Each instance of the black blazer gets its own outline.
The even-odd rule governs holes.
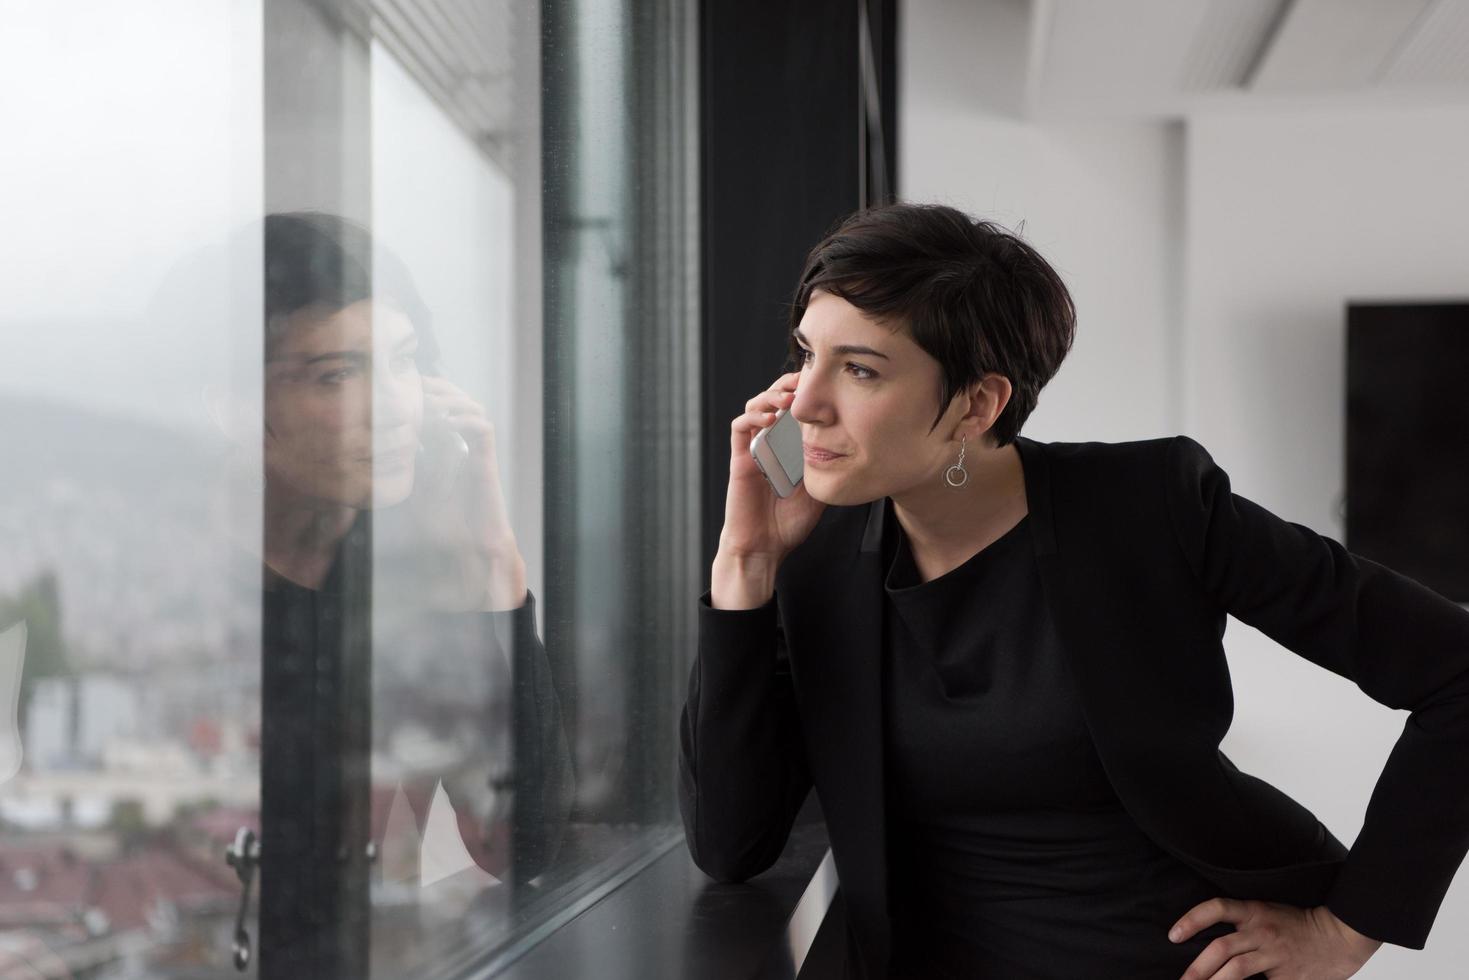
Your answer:
[[[1199,444],[1183,436],[1121,444],[1017,442],[1024,468],[1031,538],[1050,610],[1074,674],[1097,752],[1120,800],[1147,836],[1233,897],[1329,906],[1345,923],[1377,940],[1420,949],[1469,841],[1469,612],[1417,583],[1231,493],[1228,478]],[[694,862],[716,879],[740,881],[768,868],[782,850],[795,815],[813,784],[821,802],[848,914],[849,950],[857,974],[883,976],[889,951],[880,676],[883,500],[868,505],[827,508],[811,536],[782,563],[772,601],[756,611],[713,610],[707,593],[700,599],[699,648],[681,721],[680,804]],[[1412,712],[1371,796],[1362,829],[1350,852],[1308,810],[1269,784],[1238,770],[1218,749],[1232,718],[1232,689],[1222,644],[1229,613],[1301,656],[1353,681],[1375,701]]]

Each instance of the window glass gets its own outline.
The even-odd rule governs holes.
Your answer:
[[[232,0],[177,0],[148,6],[25,3],[9,10],[0,41],[1,206],[8,217],[0,234],[0,260],[8,270],[0,312],[0,459],[0,918],[0,962],[20,975],[93,976],[106,967],[180,976],[185,963],[227,970],[239,882],[222,858],[238,827],[258,827],[260,718],[259,566],[244,559],[261,528],[259,411],[235,411],[260,390],[260,247],[250,228],[262,213],[260,9]]]
[[[492,974],[680,839],[672,793],[674,712],[690,646],[686,597],[696,569],[697,352],[693,335],[692,20],[686,5],[462,0],[158,0],[144,6],[21,4],[0,36],[4,100],[0,240],[7,276],[0,312],[0,449],[0,964],[52,976],[455,976]]]

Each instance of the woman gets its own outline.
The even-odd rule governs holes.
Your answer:
[[[425,310],[402,264],[373,246],[367,231],[332,215],[272,214],[265,223],[261,928],[261,977],[367,976],[369,867],[382,852],[383,825],[374,826],[370,765],[392,764],[376,781],[404,792],[421,833],[434,790],[441,781],[452,801],[465,847],[484,872],[525,882],[547,866],[569,805],[569,761],[555,694],[534,621],[534,605],[499,481],[494,428],[479,404],[435,371],[438,354]],[[426,730],[439,756],[426,773],[394,758],[393,734]],[[514,827],[504,800],[515,792]]]
[[[1335,978],[1352,976],[1383,941],[1419,948],[1469,842],[1469,789],[1462,777],[1469,725],[1469,614],[1426,589],[1231,494],[1226,475],[1187,437],[1110,445],[1033,442],[1017,434],[1073,342],[1074,307],[1056,272],[1014,235],[945,207],[896,205],[857,213],[811,251],[794,300],[791,338],[800,371],[782,376],[733,420],[725,524],[700,614],[699,648],[681,726],[681,806],[692,856],[715,879],[743,880],[771,865],[812,785],[822,802],[848,917],[848,973],[859,976],[1043,978]],[[1351,854],[1309,812],[1273,787],[1238,771],[1218,749],[1233,707],[1221,636],[1230,613],[1413,717],[1382,775]],[[786,410],[801,424],[805,481],[790,498],[776,498],[748,454],[751,440]]]

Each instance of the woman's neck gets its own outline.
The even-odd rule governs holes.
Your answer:
[[[906,536],[917,567],[926,582],[955,567],[1003,535],[1028,513],[1023,467],[1017,447],[1013,443],[1001,448],[982,447],[969,451],[964,465],[970,476],[962,488],[954,488],[936,480],[893,497],[895,514]]]
[[[358,510],[347,506],[304,497],[289,490],[267,486],[264,502],[264,563],[282,577],[308,588],[318,588],[324,582],[334,560],[338,546],[357,516]]]

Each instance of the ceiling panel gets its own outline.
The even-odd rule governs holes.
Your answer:
[[[1469,0],[1439,0],[1422,17],[1413,33],[1382,68],[1380,79],[1386,85],[1424,85],[1469,84]]]
[[[1185,54],[1178,81],[1182,91],[1196,93],[1236,89],[1243,86],[1263,56],[1290,6],[1290,0],[1211,0]]]
[[[1210,4],[1208,0],[1112,0],[1103,4],[1092,0],[1053,0],[1048,34],[1044,41],[1044,67],[1035,93],[1040,111],[1065,110],[1072,107],[1153,97],[1174,91],[1182,74],[1183,60]]]
[[[904,70],[919,87],[977,109],[1050,121],[1104,118],[1179,118],[1205,107],[1263,105],[1274,99],[1415,99],[1420,89],[1435,99],[1469,97],[1469,0],[919,0],[912,0],[905,8],[912,49],[931,55]]]
[[[1373,85],[1434,4],[1432,0],[1295,0],[1249,86],[1258,93],[1287,93],[1360,88]]]
[[[512,0],[371,0],[371,31],[479,148],[509,174],[514,163],[509,148],[514,109],[512,85],[517,54],[513,41],[524,33],[515,22],[518,4]]]

